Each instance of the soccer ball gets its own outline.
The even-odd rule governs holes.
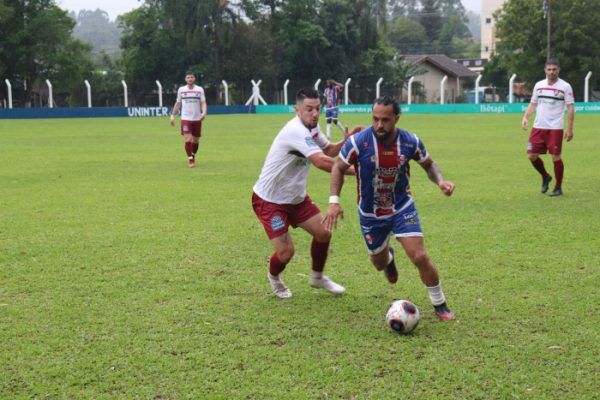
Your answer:
[[[395,300],[388,309],[386,315],[386,322],[391,329],[400,334],[406,334],[412,332],[417,326],[419,322],[419,310],[413,303],[407,300]]]

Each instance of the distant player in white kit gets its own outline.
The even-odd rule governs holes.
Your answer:
[[[530,104],[527,109],[521,123],[522,129],[527,130],[529,116],[536,110],[536,117],[530,135],[527,150],[527,155],[533,166],[542,176],[541,192],[546,193],[552,178],[547,172],[539,155],[547,152],[551,154],[553,162],[556,181],[555,186],[550,196],[562,196],[562,183],[564,171],[564,165],[561,157],[565,106],[568,111],[568,123],[564,137],[567,141],[571,141],[573,137],[574,113],[574,95],[570,84],[558,77],[560,70],[560,65],[557,59],[549,59],[545,65],[546,79],[537,82],[534,88]]]
[[[199,140],[201,136],[202,122],[206,115],[207,108],[204,91],[202,87],[195,85],[196,77],[194,71],[187,71],[185,77],[186,85],[179,88],[177,94],[177,99],[170,118],[170,124],[174,127],[174,116],[178,113],[181,107],[181,133],[184,137],[184,145],[186,154],[188,158],[188,163],[190,168],[195,167],[195,156],[198,150]]]
[[[253,189],[252,204],[255,212],[275,250],[270,259],[268,278],[274,294],[279,298],[288,298],[293,295],[281,278],[281,274],[294,255],[294,245],[287,227],[301,227],[313,237],[311,247],[312,269],[311,286],[324,289],[334,294],[342,294],[346,289],[322,274],[327,257],[331,234],[322,223],[323,218],[319,209],[306,192],[308,170],[311,164],[322,170],[330,172],[335,160],[344,142],[330,143],[325,137],[319,127],[318,123],[321,107],[319,92],[311,88],[299,89],[296,95],[296,116],[284,126],[274,140],[264,163],[260,176]],[[349,174],[355,174],[352,168]]]

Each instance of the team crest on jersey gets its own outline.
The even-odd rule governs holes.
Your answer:
[[[189,126],[188,125],[184,125],[183,127],[183,131],[186,132],[190,131],[189,130]]]
[[[273,231],[277,231],[284,228],[286,226],[285,225],[281,217],[282,216],[277,215],[271,218],[271,227]]]
[[[369,147],[369,145],[367,141],[363,142],[363,148],[365,148],[365,149]]]

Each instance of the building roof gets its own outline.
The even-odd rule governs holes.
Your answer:
[[[477,74],[454,60],[444,55],[438,54],[432,55],[404,55],[400,58],[407,60],[413,65],[418,65],[427,62],[436,67],[446,74],[455,77],[463,78],[476,76]]]

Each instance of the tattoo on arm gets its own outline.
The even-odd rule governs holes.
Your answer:
[[[434,161],[432,161],[428,167],[426,167],[427,174],[429,179],[434,183],[437,185],[438,184],[443,180],[443,178],[441,170],[438,164]]]

